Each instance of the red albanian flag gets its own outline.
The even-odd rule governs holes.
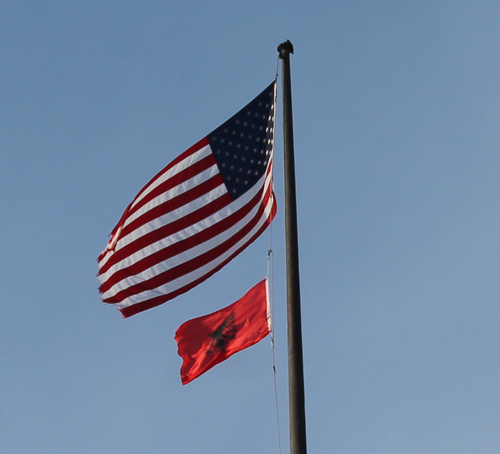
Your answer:
[[[225,360],[234,354],[258,342],[270,333],[270,321],[267,277],[251,289],[240,299],[231,305],[216,312],[187,321],[179,327],[175,335],[175,339],[178,345],[178,353],[183,359],[181,370],[181,379],[184,386],[217,364]]]

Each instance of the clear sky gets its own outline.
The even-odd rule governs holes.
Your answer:
[[[234,114],[275,78],[278,43],[290,38],[296,50],[291,58],[297,177],[308,444],[310,453],[375,454],[497,454],[500,450],[500,234],[500,3],[496,1],[212,1],[4,1],[0,7],[0,452],[7,454],[278,453],[278,442],[270,338],[229,359],[186,386],[181,386],[174,332],[182,322],[229,305],[265,276],[270,237],[268,232],[221,272],[190,292],[166,304],[127,319],[99,300],[96,259],[123,210],[141,187],[168,162]],[[275,324],[278,397],[283,454],[288,452],[287,371],[284,248],[282,135],[277,129],[275,178],[279,212],[271,228],[275,262]],[[282,122],[280,84],[277,122]]]

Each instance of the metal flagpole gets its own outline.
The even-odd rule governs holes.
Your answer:
[[[285,192],[285,219],[286,241],[287,301],[288,342],[289,409],[290,431],[290,454],[307,454],[306,440],[305,401],[303,363],[301,318],[297,221],[294,152],[291,85],[290,66],[290,55],[293,51],[293,44],[288,40],[278,46],[279,57],[282,61],[283,101],[284,170]]]

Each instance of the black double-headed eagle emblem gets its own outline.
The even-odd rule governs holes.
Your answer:
[[[237,328],[235,324],[235,315],[232,311],[217,328],[211,333],[209,335],[212,339],[209,349],[205,352],[208,354],[216,353],[225,352],[229,344],[236,336],[237,332]]]

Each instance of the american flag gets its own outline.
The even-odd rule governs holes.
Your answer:
[[[274,81],[265,90],[234,116],[176,158],[155,176],[137,195],[125,211],[116,227],[112,231],[108,245],[98,258],[100,290],[102,300],[117,307],[125,318],[166,302],[198,285],[219,270],[255,240],[272,221],[277,211],[272,180],[276,86]]]

